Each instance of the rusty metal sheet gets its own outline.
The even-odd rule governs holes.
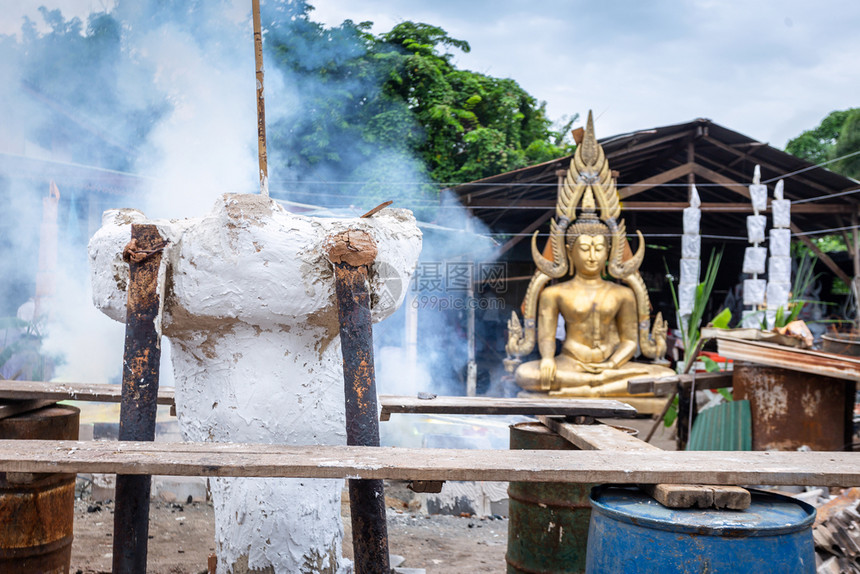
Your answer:
[[[849,395],[849,387],[853,387],[854,383],[839,379],[774,367],[758,365],[743,361],[736,361],[734,367],[733,392],[735,399],[749,399],[752,416],[752,450],[795,450],[803,446],[819,451],[833,451],[842,450],[845,444],[845,405]],[[853,392],[850,397],[853,402]]]

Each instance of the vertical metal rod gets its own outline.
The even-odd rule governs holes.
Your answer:
[[[329,239],[328,257],[334,267],[344,373],[347,444],[361,446],[379,446],[379,428],[374,366],[370,298],[367,282],[367,268],[375,259],[377,252],[376,245],[371,236],[362,231],[347,231]],[[349,491],[355,566],[355,574],[386,574],[390,573],[388,541],[383,481],[350,479]]]
[[[124,441],[154,441],[160,362],[160,330],[157,324],[160,319],[161,302],[158,287],[158,275],[164,243],[155,225],[133,224],[132,239],[122,254],[131,269],[128,293],[119,438]],[[112,568],[113,574],[142,573],[146,571],[151,476],[147,475],[117,475]]]
[[[262,43],[260,5],[259,0],[252,0],[252,15],[254,31],[256,79],[257,113],[258,148],[260,184],[261,195],[269,197],[267,161],[267,149],[265,115],[264,82],[263,50]]]

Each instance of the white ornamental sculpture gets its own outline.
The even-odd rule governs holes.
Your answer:
[[[147,221],[143,214],[134,210],[108,211],[89,245],[94,302],[105,314],[124,322],[128,267],[120,257],[129,240],[131,223],[152,222],[169,243],[164,252],[160,277],[163,296],[163,334],[171,340],[178,422],[184,439],[194,441],[314,445],[342,445],[346,443],[343,371],[332,268],[322,246],[327,237],[351,228],[367,231],[377,243],[378,255],[369,275],[374,321],[385,319],[402,303],[421,248],[421,234],[410,211],[386,209],[369,218],[342,220],[304,217],[287,212],[267,196],[230,194],[222,196],[209,214],[195,219]],[[344,481],[328,479],[217,478],[211,481],[215,510],[218,574],[252,572],[342,574],[351,568],[342,558],[341,494]]]
[[[784,184],[782,179],[776,183],[772,205],[772,211],[773,227],[770,231],[769,245],[770,255],[768,262],[768,280],[766,298],[768,328],[773,328],[775,315],[781,306],[787,312],[791,288],[791,270],[790,243],[791,239],[790,222],[790,213],[791,201],[784,199]]]
[[[701,214],[700,206],[701,202],[696,187],[692,184],[690,194],[690,206],[683,210],[682,258],[680,264],[680,277],[678,289],[679,307],[679,320],[684,322],[691,315],[697,286],[699,282],[701,238],[699,234]]]
[[[765,303],[766,289],[766,281],[757,277],[766,272],[766,265],[767,249],[759,246],[765,239],[766,217],[758,212],[767,210],[767,186],[760,183],[760,167],[756,165],[752,184],[749,188],[754,214],[747,217],[747,225],[748,239],[752,246],[746,248],[743,264],[743,272],[753,277],[744,280],[743,291],[743,304],[752,308],[746,311],[742,321],[742,327],[758,327],[762,321],[755,311],[757,306]]]

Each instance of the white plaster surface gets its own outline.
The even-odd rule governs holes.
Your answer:
[[[682,235],[682,258],[687,259],[699,259],[701,251],[701,237],[697,235]]]
[[[762,215],[752,215],[747,217],[747,225],[748,239],[750,243],[757,244],[763,242],[765,239],[766,217]]]
[[[701,214],[701,210],[696,207],[688,207],[683,210],[683,233],[686,235],[699,235]]]
[[[746,247],[742,271],[749,274],[764,274],[766,267],[767,249],[763,247]]]
[[[768,261],[768,279],[770,282],[783,283],[791,283],[791,273],[792,259],[789,257],[783,257],[771,256]]]
[[[790,257],[790,253],[791,231],[788,229],[771,229],[769,247],[771,256],[784,257]]]
[[[680,261],[680,284],[692,284],[697,285],[699,282],[700,259],[686,259],[682,258]]]
[[[787,282],[779,282],[769,281],[767,285],[767,307],[774,310],[787,305],[791,288],[791,284]]]
[[[761,211],[765,211],[767,206],[767,186],[762,184],[754,184],[749,186],[749,189],[754,211],[756,215]]]
[[[172,342],[178,419],[184,440],[309,445],[345,445],[344,390],[333,273],[321,246],[327,237],[347,229],[363,229],[375,238],[379,253],[369,276],[375,322],[393,313],[403,300],[421,248],[421,234],[408,210],[385,209],[371,218],[342,220],[311,218],[288,213],[275,202],[259,195],[222,195],[210,213],[201,218],[153,222],[170,242],[165,251],[162,266],[165,283],[163,332]],[[281,573],[311,572],[342,573],[350,569],[341,557],[341,480],[223,478],[213,480],[219,573],[232,571],[232,565]],[[130,224],[146,220],[140,212],[107,212],[102,225],[89,244],[95,305],[114,319],[124,321],[128,266],[121,261],[121,251],[130,239]]]
[[[679,283],[678,288],[679,310],[680,314],[687,315],[692,313],[697,285],[694,283]]]
[[[766,287],[766,281],[762,279],[744,279],[743,301],[744,305],[756,305],[764,303]]]
[[[791,201],[789,200],[779,199],[781,200],[773,200],[771,204],[772,210],[772,214],[773,226],[779,228],[789,228],[791,220],[790,214],[791,206]]]

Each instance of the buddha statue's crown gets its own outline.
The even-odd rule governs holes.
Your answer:
[[[576,238],[581,235],[596,236],[611,236],[610,228],[603,222],[599,219],[596,209],[596,204],[592,190],[588,189],[584,194],[581,205],[582,211],[580,217],[572,224],[568,226],[565,233],[568,245],[572,245]]]

